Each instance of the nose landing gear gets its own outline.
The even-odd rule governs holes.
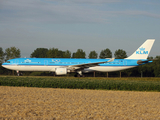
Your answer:
[[[22,73],[18,71],[15,72],[17,72],[17,76],[22,76]]]
[[[18,70],[17,72],[17,76],[19,76],[20,75]]]

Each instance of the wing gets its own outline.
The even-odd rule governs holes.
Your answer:
[[[106,63],[114,61],[115,58],[113,58],[107,61],[99,62],[91,63],[81,64],[68,66],[68,69],[75,70],[82,69],[90,67],[99,66],[99,64]]]

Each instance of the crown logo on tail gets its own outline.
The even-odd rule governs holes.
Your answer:
[[[148,54],[148,51],[145,51],[145,48],[141,47],[140,49],[139,47],[139,51],[136,51],[136,54]]]
[[[145,51],[145,48],[142,47],[138,49],[141,51]]]

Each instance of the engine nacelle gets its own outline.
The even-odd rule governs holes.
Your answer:
[[[55,71],[56,75],[66,75],[67,73],[67,68],[55,68]]]

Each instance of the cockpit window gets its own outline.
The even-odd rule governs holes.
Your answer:
[[[10,61],[7,61],[7,63],[10,63]]]

